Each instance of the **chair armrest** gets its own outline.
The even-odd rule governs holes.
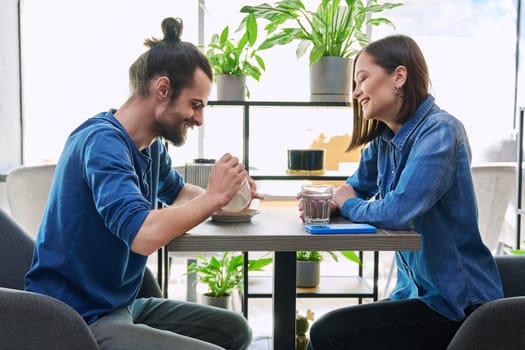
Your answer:
[[[99,350],[98,345],[88,326],[80,315],[73,309],[66,304],[56,299],[47,296],[29,292],[0,287],[0,345],[6,349],[21,349],[88,350]]]
[[[468,350],[472,349],[481,350],[494,350],[492,349],[504,350],[525,349],[525,297],[513,297],[495,300],[481,306],[477,309],[466,319],[453,338],[447,349],[448,350]]]

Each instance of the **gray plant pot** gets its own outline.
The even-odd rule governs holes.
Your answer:
[[[349,94],[351,90],[351,73],[352,65],[350,59],[338,57],[322,57],[319,61],[313,64],[310,68],[310,100],[318,102],[345,102],[349,100]]]
[[[222,297],[217,297],[211,296],[206,293],[202,295],[202,303],[208,305],[217,307],[230,310],[232,309],[232,297],[231,295],[227,295]]]
[[[228,75],[219,75],[216,77],[217,87],[217,100],[222,101],[244,101],[246,94],[246,76]]]
[[[297,260],[296,267],[296,286],[306,288],[313,288],[318,286],[320,281],[320,262],[313,261],[309,261]]]

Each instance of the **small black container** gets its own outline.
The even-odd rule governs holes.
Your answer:
[[[288,152],[288,170],[307,170],[305,171],[324,170],[324,157],[325,153],[324,149],[289,149]]]
[[[215,163],[215,159],[203,158],[195,158],[193,161],[194,164],[213,164]]]

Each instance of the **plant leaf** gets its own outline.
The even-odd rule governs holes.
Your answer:
[[[360,264],[361,264],[361,260],[357,254],[355,252],[351,251],[341,251],[340,253],[347,259],[350,261]]]
[[[295,40],[299,41],[296,52],[297,58],[302,57],[310,47],[310,64],[316,63],[321,56],[335,56],[351,58],[358,52],[357,44],[362,47],[368,43],[368,39],[363,32],[365,24],[375,25],[386,24],[394,27],[392,22],[384,17],[372,19],[370,15],[400,6],[403,3],[387,3],[379,4],[377,0],[347,0],[343,2],[339,0],[322,0],[315,11],[308,10],[301,0],[281,0],[272,5],[265,3],[255,6],[244,6],[240,12],[253,14],[257,17],[269,21],[264,28],[268,36],[260,46],[258,50],[265,50],[277,45],[285,45]],[[309,40],[311,45],[306,45],[302,40]]]
[[[252,13],[247,16],[246,23],[246,34],[248,38],[248,42],[250,46],[254,46],[257,39],[258,31],[256,18],[254,14]]]

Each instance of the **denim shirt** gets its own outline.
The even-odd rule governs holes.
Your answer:
[[[396,286],[391,296],[392,300],[418,298],[435,311],[452,320],[462,320],[465,316],[465,309],[471,305],[481,304],[503,297],[501,282],[495,262],[489,250],[483,243],[479,232],[477,206],[470,167],[471,151],[466,132],[461,122],[437,106],[430,94],[418,107],[414,115],[407,120],[395,135],[387,126],[382,135],[373,140],[363,151],[358,169],[346,182],[355,188],[357,197],[346,200],[340,213],[354,222],[366,222],[382,228],[417,231],[421,236],[421,250],[395,252],[398,269]]]

